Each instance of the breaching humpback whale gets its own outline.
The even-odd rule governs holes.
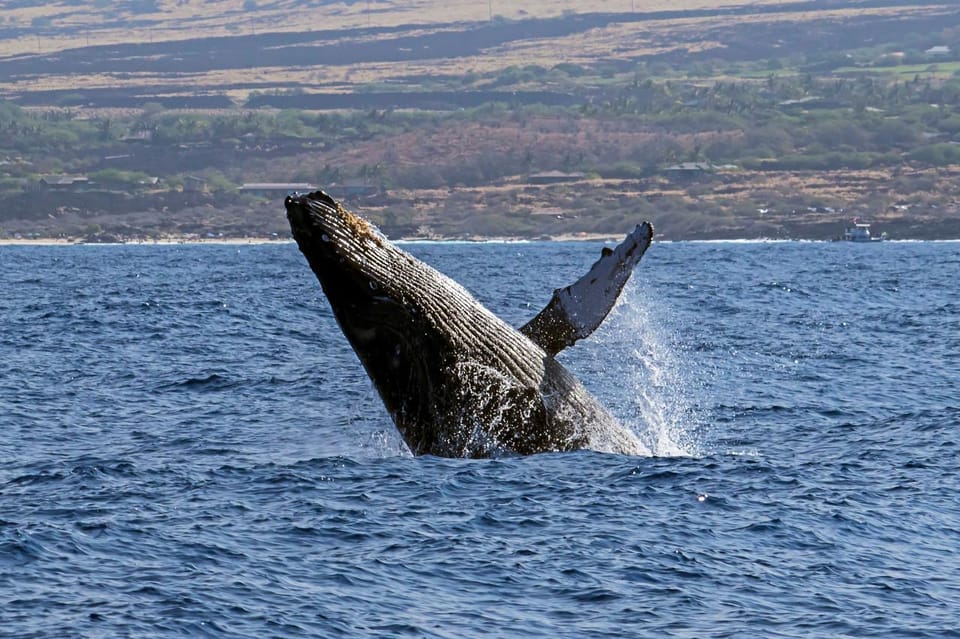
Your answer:
[[[548,306],[518,331],[502,321],[453,280],[393,245],[366,220],[350,212],[323,191],[286,197],[285,205],[293,236],[319,281],[339,325],[374,384],[396,426],[412,453],[451,457],[481,457],[586,449],[623,454],[649,454],[646,448],[631,431],[618,422],[554,356],[565,347],[592,333],[613,307],[633,269],[652,240],[652,225],[641,223],[616,249],[606,248],[588,273],[575,283],[554,293]]]

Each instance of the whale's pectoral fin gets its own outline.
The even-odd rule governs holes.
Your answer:
[[[653,227],[648,221],[636,227],[615,249],[604,248],[601,257],[584,276],[571,285],[555,291],[548,305],[535,317],[519,330],[550,355],[554,355],[577,341],[590,335],[602,322],[614,306],[633,270],[652,241]]]

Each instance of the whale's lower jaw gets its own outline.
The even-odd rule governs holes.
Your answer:
[[[321,284],[339,324],[378,391],[390,415],[412,453],[452,457],[483,457],[589,448],[605,452],[642,455],[648,452],[635,436],[616,421],[569,371],[530,339],[492,314],[457,283],[392,244],[362,219],[344,210],[342,206],[324,193],[287,197],[286,206],[294,237]]]

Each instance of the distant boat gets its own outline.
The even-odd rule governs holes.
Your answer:
[[[845,241],[858,242],[878,242],[886,239],[886,233],[883,233],[879,236],[872,236],[869,223],[860,222],[858,219],[854,219],[852,226],[847,226],[841,239]]]

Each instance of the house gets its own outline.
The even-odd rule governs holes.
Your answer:
[[[929,56],[942,56],[949,55],[951,51],[950,46],[939,45],[930,48],[924,51],[925,54]]]
[[[569,173],[558,171],[549,171],[541,173],[533,174],[528,177],[528,183],[538,185],[544,185],[578,181],[586,178],[586,174],[578,172]]]
[[[205,192],[207,188],[206,180],[202,178],[188,175],[183,177],[183,192],[192,192],[196,193]]]
[[[714,171],[716,167],[712,163],[706,162],[685,162],[667,167],[663,170],[667,175],[674,176],[695,176]]]
[[[56,175],[52,176],[43,176],[38,181],[39,190],[44,191],[78,191],[88,186],[89,180],[86,176],[78,175]]]
[[[244,183],[239,189],[240,192],[262,197],[284,197],[293,193],[308,193],[318,190],[318,187],[305,183]]]
[[[126,143],[134,143],[147,144],[153,141],[153,131],[149,130],[139,130],[131,132],[127,135],[120,138],[120,141]]]

